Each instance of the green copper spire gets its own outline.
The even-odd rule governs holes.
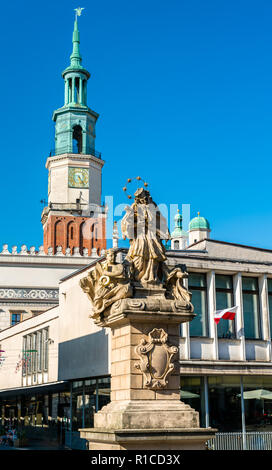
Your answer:
[[[73,46],[73,50],[71,55],[70,58],[71,63],[69,68],[79,69],[82,68],[81,64],[82,58],[80,54],[79,46],[80,42],[80,34],[78,28],[77,15],[74,24],[73,39],[72,37]]]
[[[79,51],[80,37],[78,27],[78,16],[80,16],[83,9],[77,7],[72,40],[73,44],[73,49],[70,58],[70,65],[61,73],[64,80],[64,105],[53,113],[53,120],[56,124],[55,129],[55,155],[59,155],[67,153],[80,153],[90,155],[95,155],[95,125],[99,115],[88,107],[87,102],[87,84],[90,74],[81,64],[82,59]]]
[[[78,16],[82,16],[81,15],[83,8],[77,8],[76,10],[75,8],[76,14],[74,24],[73,36],[72,37],[73,48],[72,53],[70,56],[70,65],[65,69],[64,73],[68,71],[82,70],[82,71],[86,73],[86,75],[90,76],[89,72],[81,65],[82,59],[79,46],[80,44],[80,35],[78,27]]]

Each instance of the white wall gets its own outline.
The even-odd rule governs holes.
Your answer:
[[[48,326],[49,328],[49,338],[52,338],[53,343],[49,345],[49,352],[48,371],[47,382],[54,382],[58,380],[58,337],[59,333],[58,316],[59,312],[57,307],[52,309],[37,316],[22,322],[1,332],[0,333],[0,349],[5,351],[2,355],[7,357],[0,369],[0,389],[14,388],[22,386],[22,367],[16,373],[16,366],[21,357],[22,359],[23,340],[23,336],[39,330]]]
[[[76,275],[65,281],[60,284],[60,325],[59,348],[60,357],[59,370],[59,379],[64,380],[75,378],[90,377],[100,375],[107,375],[109,372],[109,344],[110,330],[96,326],[90,317],[91,311],[91,302],[81,288],[79,284],[79,280],[87,275],[88,269],[83,272]]]

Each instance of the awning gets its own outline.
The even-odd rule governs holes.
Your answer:
[[[41,394],[52,393],[70,390],[70,381],[59,381],[55,382],[30,386],[0,390],[0,399],[3,399],[11,397],[37,394]]]

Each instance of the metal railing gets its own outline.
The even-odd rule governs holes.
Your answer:
[[[272,450],[272,432],[248,432],[244,433],[240,432],[235,432],[231,433],[216,433],[214,438],[207,441],[207,445],[208,449],[213,450]]]
[[[79,152],[75,149],[71,150],[67,150],[67,147],[62,147],[64,148],[52,149],[50,150],[49,157],[51,156],[55,156],[65,154],[69,154],[90,155],[94,156],[99,159],[103,158],[102,157],[102,154],[94,149],[89,149],[85,152]]]

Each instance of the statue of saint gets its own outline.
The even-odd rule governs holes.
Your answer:
[[[121,223],[122,234],[124,239],[128,238],[130,242],[130,247],[126,259],[131,265],[134,280],[139,281],[143,284],[155,284],[160,282],[160,265],[166,260],[165,249],[162,243],[163,239],[168,240],[170,236],[167,226],[166,220],[160,212],[156,204],[152,199],[149,192],[145,188],[140,188],[134,193],[135,201],[132,205],[125,208],[126,212]]]
[[[121,264],[115,262],[116,249],[107,249],[105,261],[97,262],[89,274],[80,281],[80,286],[87,294],[93,305],[93,311],[92,318],[99,321],[104,321],[114,310],[110,308],[115,302],[133,297],[140,298],[136,293],[140,286],[152,291],[155,287],[157,294],[161,291],[159,295],[164,299],[169,300],[169,305],[174,309],[184,307],[188,310],[193,311],[193,307],[190,302],[191,294],[183,284],[183,279],[189,276],[183,266],[170,269],[166,263],[165,248],[161,241],[170,239],[166,220],[162,215],[158,207],[151,197],[149,191],[144,188],[140,188],[134,193],[135,199],[132,205],[125,208],[126,212],[121,223],[122,234],[124,239],[129,238],[130,246],[126,258]],[[116,304],[115,308],[133,308],[131,302],[127,301]],[[144,305],[148,305],[152,292],[150,292],[146,298],[144,293]]]
[[[89,272],[88,276],[80,280],[80,285],[84,292],[86,292],[93,305],[93,318],[99,317],[102,313],[104,315],[106,310],[115,302],[120,299],[127,298],[132,296],[132,290],[126,270],[126,264],[117,264],[115,261],[115,249],[109,249],[106,253],[106,260],[103,262],[99,262],[96,264],[94,269]]]

